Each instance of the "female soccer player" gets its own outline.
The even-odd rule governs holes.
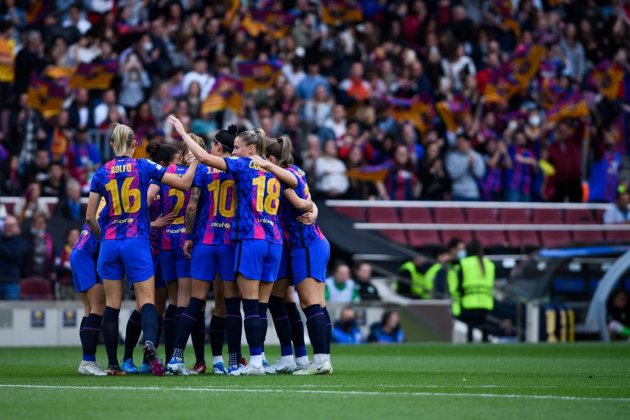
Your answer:
[[[99,249],[99,243],[89,225],[84,224],[79,240],[72,249],[70,256],[73,283],[76,291],[80,293],[83,301],[84,313],[80,328],[80,336],[83,352],[83,358],[78,370],[79,374],[84,375],[105,376],[109,373],[96,364],[96,353],[98,337],[100,332],[105,304],[105,296],[102,283],[96,272],[96,261]],[[105,200],[101,200],[97,213],[97,219],[105,206]]]
[[[172,213],[163,213],[162,204],[159,195],[151,196],[150,189],[147,198],[149,207],[150,225],[150,239],[155,281],[155,305],[158,312],[158,331],[156,349],[159,345],[162,328],[164,324],[164,345],[167,357],[172,353],[174,338],[173,325],[176,313],[177,283],[171,283],[167,292],[167,285],[162,276],[159,262],[160,244],[162,237],[162,229],[172,223],[176,216]],[[138,342],[141,332],[141,307],[136,307],[129,317],[126,330],[122,370],[129,374],[142,373],[151,373],[151,368],[149,363],[145,358],[139,370],[133,362],[133,351]],[[151,160],[164,167],[174,163],[181,163],[182,155],[180,151],[175,145],[154,141],[147,145],[146,149]],[[171,303],[165,313],[165,309],[167,297]]]
[[[327,347],[327,317],[325,312],[324,285],[327,264],[330,254],[330,245],[316,223],[306,225],[299,220],[302,213],[311,208],[310,195],[304,172],[293,164],[293,154],[290,139],[282,138],[272,139],[267,143],[267,156],[269,160],[260,162],[260,166],[271,171],[276,165],[289,171],[298,179],[298,187],[294,189],[285,189],[283,193],[284,200],[281,204],[285,244],[289,249],[288,259],[290,264],[287,269],[291,275],[291,285],[296,287],[302,308],[307,318],[307,328],[314,352],[313,363],[298,370],[290,348],[281,343],[290,343],[290,335],[282,327],[277,329],[281,344],[282,359],[268,370],[271,372],[284,373],[292,372],[297,375],[305,375],[331,373],[332,369],[329,358],[329,351]],[[282,318],[283,301],[289,285],[287,280],[275,283],[270,308],[275,319]]]
[[[195,329],[195,318],[203,317],[205,302],[212,281],[215,298],[215,305],[210,324],[210,338],[213,357],[213,374],[223,375],[227,374],[222,355],[223,340],[226,333],[226,309],[223,288],[229,289],[226,293],[231,296],[239,296],[238,286],[234,280],[234,247],[230,238],[230,229],[233,224],[236,204],[234,200],[234,179],[229,173],[209,167],[199,166],[207,170],[197,172],[186,214],[186,240],[183,253],[191,257],[192,292],[190,302],[180,320],[173,358],[168,363],[167,368],[174,373],[186,374],[183,355],[188,338]],[[233,150],[237,130],[236,126],[231,126],[226,130],[221,130],[215,135],[210,154],[223,158],[229,158]],[[242,324],[239,310],[239,315],[228,318],[231,327],[227,329],[230,364],[238,366]],[[231,298],[240,306],[240,297]]]
[[[275,166],[271,171],[263,169],[253,158],[265,154],[266,136],[262,130],[246,131],[236,136],[232,157],[226,158],[210,155],[187,135],[180,121],[171,115],[170,122],[186,143],[193,154],[204,164],[229,173],[233,176],[235,184],[236,210],[231,237],[235,244],[235,273],[243,304],[245,332],[250,351],[251,361],[245,368],[238,368],[228,373],[235,375],[265,375],[262,358],[262,328],[259,313],[259,301],[267,303],[274,282],[276,278],[282,250],[282,238],[278,218],[279,198],[282,191],[281,181],[292,189],[298,185],[294,174]],[[227,307],[228,315],[232,315],[236,308]],[[235,297],[226,295],[226,300]]]
[[[137,144],[133,130],[127,126],[118,123],[114,128],[110,142],[116,157],[97,170],[92,180],[88,202],[86,218],[95,235],[102,238],[98,262],[98,272],[103,280],[106,302],[102,328],[109,360],[109,368],[113,372],[123,372],[119,367],[117,354],[118,334],[118,319],[122,297],[122,281],[124,274],[133,285],[141,312],[141,325],[144,337],[144,352],[151,365],[152,373],[157,376],[164,375],[164,366],[156,354],[155,347],[157,336],[157,311],[155,305],[155,287],[154,274],[149,237],[149,217],[146,193],[152,179],[185,191],[190,189],[197,165],[194,161],[182,177],[166,172],[165,168],[149,160],[132,158]],[[102,236],[100,227],[96,219],[96,210],[101,197],[105,197],[108,212],[104,219]]]

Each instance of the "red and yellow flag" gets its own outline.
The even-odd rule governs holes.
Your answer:
[[[320,8],[320,16],[323,22],[329,25],[335,25],[347,22],[357,22],[363,20],[363,13],[361,5],[357,0],[322,0]]]
[[[85,89],[104,90],[109,88],[112,80],[117,73],[118,65],[117,60],[110,60],[100,63],[80,63],[75,72],[71,77],[69,81],[69,87],[73,89]]]
[[[547,114],[547,120],[551,122],[558,122],[565,119],[574,118],[581,118],[589,115],[589,110],[585,100],[581,96],[579,92],[574,92],[567,98],[550,109]]]
[[[42,113],[43,117],[47,119],[57,115],[61,112],[65,98],[65,87],[56,84],[55,82],[43,79],[40,76],[32,75],[27,93],[27,106],[28,106]]]
[[[281,74],[282,62],[274,60],[269,61],[251,62],[243,62],[237,63],[237,71],[240,78],[243,83],[244,92],[250,92],[256,89],[268,89],[274,86],[276,81]]]
[[[416,98],[412,99],[396,98],[391,97],[387,100],[389,107],[389,114],[397,121],[403,123],[408,122],[415,126],[421,133],[424,133],[433,127],[433,119],[435,114],[433,106],[430,100],[423,100]]]
[[[591,72],[588,78],[588,85],[593,88],[594,88],[609,99],[614,100],[618,98],[622,89],[624,74],[623,70],[616,64],[606,60],[594,68]]]
[[[230,109],[236,113],[240,113],[243,107],[243,91],[244,89],[243,82],[235,78],[225,76],[217,79],[217,80],[208,96],[202,105],[202,113],[209,113],[222,111],[226,109]]]
[[[12,38],[8,39],[0,38],[0,82],[9,83],[13,83],[14,79],[15,49],[15,42]]]

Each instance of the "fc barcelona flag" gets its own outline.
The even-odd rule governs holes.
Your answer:
[[[346,172],[347,177],[353,180],[362,181],[372,182],[376,183],[379,182],[383,182],[387,177],[391,169],[380,166],[364,166],[360,168],[355,168],[351,169]]]
[[[491,6],[495,11],[502,19],[504,25],[512,31],[513,31],[517,38],[520,34],[520,26],[517,20],[513,18],[515,12],[513,5],[512,0],[491,0]]]
[[[518,86],[506,69],[498,69],[491,74],[491,77],[484,89],[483,96],[487,103],[493,103],[505,105],[517,90]]]
[[[320,16],[323,22],[329,25],[334,25],[347,22],[355,22],[363,20],[363,11],[360,2],[355,0],[322,0],[320,10]]]
[[[76,71],[76,67],[54,66],[48,66],[45,70],[43,74],[46,77],[57,80],[63,80],[67,81]]]
[[[548,111],[547,116],[548,121],[554,122],[558,122],[564,119],[571,118],[577,118],[584,117],[589,115],[589,110],[585,100],[581,96],[579,92],[573,92],[572,94],[560,103],[554,106]]]
[[[209,113],[222,111],[226,109],[230,109],[238,114],[242,110],[243,104],[243,82],[238,79],[230,77],[220,77],[216,82],[202,106],[202,113]]]
[[[237,63],[237,68],[238,74],[243,83],[244,92],[250,92],[256,89],[267,89],[273,87],[276,81],[281,74],[282,62],[274,60],[269,61],[251,62],[243,62]]]
[[[616,64],[614,64],[606,60],[594,68],[591,72],[588,78],[588,85],[593,88],[597,89],[600,93],[609,99],[614,100],[618,98],[622,87],[624,74],[622,69]]]
[[[571,90],[562,86],[553,78],[546,78],[540,86],[540,103],[544,109],[549,110],[555,105],[561,103],[567,99],[571,94]]]
[[[416,98],[412,99],[396,98],[393,97],[386,100],[389,105],[389,113],[397,122],[408,122],[418,129],[422,134],[433,127],[434,110],[430,100],[421,100]]]
[[[532,79],[538,72],[545,50],[544,46],[536,45],[529,45],[522,50],[515,53],[511,61],[510,67],[511,67],[514,80],[518,83],[518,87],[522,90],[527,89]]]
[[[461,125],[465,117],[470,114],[471,107],[469,102],[464,98],[460,96],[455,96],[453,99],[441,101],[436,104],[436,109],[443,121],[446,127],[449,132],[456,132]]]
[[[69,87],[73,89],[87,89],[104,90],[108,88],[118,69],[118,64],[116,60],[110,60],[99,63],[80,63],[75,72],[70,79],[69,83]]]
[[[30,80],[27,95],[27,105],[43,114],[44,118],[49,118],[58,115],[62,109],[65,96],[65,87],[56,84],[55,82],[46,80],[34,74]]]
[[[263,33],[267,33],[273,36],[274,38],[279,39],[286,35],[294,23],[296,18],[291,14],[283,11],[263,10],[254,9],[248,16],[246,16],[242,23],[243,26],[251,36],[256,37]]]

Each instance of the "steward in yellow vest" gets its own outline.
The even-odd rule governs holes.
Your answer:
[[[418,254],[413,259],[403,264],[399,269],[402,279],[397,281],[396,288],[397,293],[404,296],[417,299],[426,299],[431,297],[431,291],[432,285],[430,285],[426,282],[424,273],[425,273],[428,261],[427,258],[422,255]],[[403,279],[409,280],[406,283]]]

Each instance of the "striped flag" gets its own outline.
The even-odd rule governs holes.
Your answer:
[[[273,87],[276,81],[281,74],[282,62],[275,60],[269,60],[271,61],[251,62],[241,62],[237,63],[237,71],[239,76],[243,83],[244,92],[250,92],[256,89],[267,89]]]
[[[397,121],[403,123],[408,122],[415,126],[422,134],[433,127],[434,109],[431,101],[427,98],[423,100],[418,98],[411,99],[397,98],[391,97],[386,100],[389,106],[389,114]]]
[[[560,86],[556,79],[552,78],[546,78],[540,86],[540,103],[544,109],[548,110],[552,108],[556,104],[560,103],[565,100],[571,94],[570,90]]]
[[[69,81],[69,87],[73,89],[87,89],[104,90],[108,88],[118,69],[118,65],[117,61],[112,59],[101,63],[80,63],[75,72],[71,77]]]
[[[289,13],[281,11],[266,10],[254,9],[244,18],[242,24],[245,29],[252,37],[256,37],[261,34],[266,33],[277,39],[284,37],[293,26],[296,18],[295,16]]]
[[[62,109],[65,98],[65,88],[52,81],[46,80],[34,74],[30,80],[27,95],[27,106],[41,112],[46,119],[60,114]]]
[[[0,63],[0,82],[9,83],[14,83],[15,46],[15,41],[11,39],[0,38],[0,57],[4,63]]]
[[[322,0],[320,8],[320,17],[325,24],[332,25],[336,25],[341,23],[363,21],[363,13],[361,5],[357,0]]]
[[[30,0],[28,9],[27,9],[25,18],[27,25],[36,25],[40,23],[45,17],[47,15],[54,11],[56,6],[55,4],[55,0]]]
[[[384,168],[381,166],[362,166],[364,167],[350,169],[346,173],[347,177],[354,180],[372,182],[383,182],[387,177],[390,171],[389,168]]]
[[[565,119],[572,118],[577,118],[584,117],[589,115],[589,110],[585,100],[582,97],[579,92],[575,91],[568,97],[561,102],[552,107],[547,114],[547,120],[553,122],[558,122]]]
[[[244,89],[243,82],[235,78],[225,76],[219,78],[215,83],[210,93],[202,105],[202,113],[209,113],[222,111],[229,108],[237,114],[241,112],[243,105],[243,91]]]
[[[449,132],[456,132],[461,125],[465,117],[470,114],[471,107],[467,100],[459,95],[457,95],[451,100],[445,100],[441,101],[436,104],[436,109],[443,121],[446,127]]]
[[[538,72],[541,62],[545,52],[545,47],[538,45],[528,45],[521,51],[517,51],[513,56],[510,65],[514,80],[518,83],[518,87],[522,90],[526,90],[532,79]]]
[[[54,66],[49,66],[44,70],[43,76],[56,80],[64,81],[64,84],[67,84],[67,82],[76,71],[76,67]]]
[[[513,5],[512,0],[491,0],[491,6],[497,13],[501,18],[504,25],[514,32],[517,37],[520,36],[521,29],[519,24],[517,20],[513,17],[515,13]]]
[[[614,100],[618,98],[622,89],[622,85],[624,76],[624,72],[618,65],[605,60],[593,69],[590,73],[587,81],[588,85],[598,91],[609,99]]]
[[[510,75],[508,69],[504,68],[500,68],[493,72],[489,81],[484,88],[483,97],[487,103],[493,103],[505,105],[514,94],[518,88],[517,84]]]

